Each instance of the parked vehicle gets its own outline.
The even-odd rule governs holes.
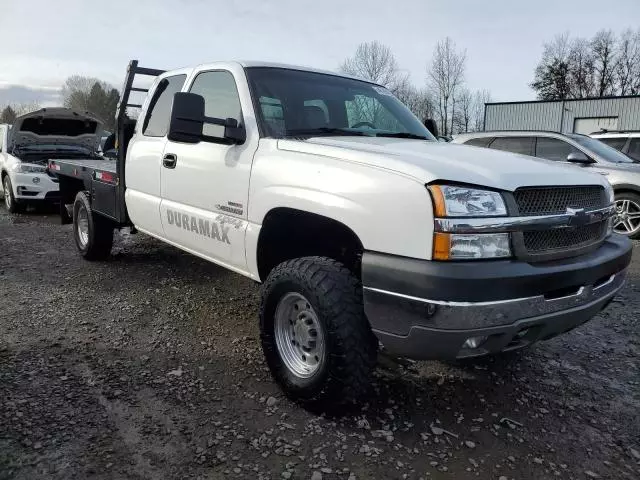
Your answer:
[[[59,197],[58,186],[58,179],[46,172],[48,159],[63,158],[97,158],[100,122],[86,113],[81,113],[65,108],[46,108],[18,117],[12,126],[0,125],[0,179],[6,208],[12,213],[20,212],[28,203],[57,201]]]
[[[453,143],[484,147],[532,156],[560,162],[568,162],[576,166],[604,175],[614,188],[617,214],[614,225],[614,230],[631,238],[640,238],[640,166],[627,156],[597,140],[581,134],[563,134],[555,132],[537,131],[493,131],[491,132],[475,132],[456,136]]]
[[[263,283],[259,319],[263,352],[274,378],[289,396],[304,403],[339,404],[359,398],[366,391],[380,345],[391,354],[420,359],[466,358],[518,349],[581,325],[607,306],[623,283],[631,255],[631,241],[612,232],[613,190],[603,176],[506,153],[439,143],[416,117],[383,86],[333,73],[265,63],[220,62],[167,72],[139,67],[135,61],[130,64],[117,115],[118,159],[114,166],[91,160],[51,160],[49,169],[59,176],[64,222],[72,215],[75,246],[88,261],[108,258],[115,228],[131,227],[236,272]],[[136,75],[156,75],[136,123],[125,112]]]
[[[601,130],[601,131],[590,134],[591,137],[599,140],[611,147],[625,154],[630,157],[635,161],[640,163],[640,131],[607,130]]]

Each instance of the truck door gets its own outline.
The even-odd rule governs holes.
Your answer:
[[[247,127],[247,139],[242,145],[233,145],[203,141],[197,144],[185,144],[169,141],[165,145],[161,175],[161,216],[166,238],[182,247],[222,265],[243,272],[247,271],[244,240],[247,226],[247,207],[251,162],[258,144],[258,135],[255,127]],[[239,68],[233,71],[222,69],[200,71],[195,75],[186,91],[199,94],[205,98],[205,116],[219,118],[234,118],[244,125],[243,110],[248,113],[253,112],[243,70]],[[203,133],[209,136],[222,136],[222,127],[214,125],[205,125]],[[240,96],[238,86],[241,81],[243,92]]]
[[[182,89],[187,74],[179,74],[158,79],[149,93],[151,96],[142,113],[142,118],[138,121],[135,133],[129,144],[126,159],[126,200],[128,214],[134,225],[145,232],[162,237],[164,233],[160,219],[160,173],[162,157],[165,145],[171,107],[174,94]]]

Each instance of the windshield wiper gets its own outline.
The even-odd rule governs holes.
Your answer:
[[[409,139],[428,140],[428,138],[424,136],[410,133],[406,132],[394,132],[390,133],[386,132],[376,133],[375,136],[380,137],[403,138]]]
[[[306,129],[295,129],[287,130],[285,135],[289,137],[324,136],[369,136],[363,132],[343,128],[321,127],[322,128]]]

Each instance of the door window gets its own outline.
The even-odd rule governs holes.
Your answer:
[[[536,157],[557,161],[566,161],[569,154],[573,152],[577,152],[580,151],[568,143],[560,139],[545,137],[537,137],[536,148]]]
[[[488,147],[489,143],[493,140],[494,137],[481,137],[477,138],[473,138],[463,143],[466,145],[482,147]]]
[[[636,160],[640,161],[640,138],[632,138],[628,149],[627,155],[633,159]]]
[[[490,144],[490,148],[516,153],[528,155],[532,155],[532,151],[533,137],[522,137],[511,136],[507,137],[498,137]]]
[[[174,75],[176,76],[167,77],[161,80],[158,85],[148,108],[148,112],[144,121],[142,131],[143,135],[153,137],[164,137],[167,133],[170,120],[170,115],[174,94],[180,92],[187,75]]]
[[[238,93],[235,81],[233,75],[227,71],[211,71],[198,74],[190,88],[190,92],[200,95],[205,99],[205,116],[222,119],[231,118],[236,119],[238,123],[242,123],[241,107]],[[219,137],[224,137],[224,127],[219,125],[204,124],[203,129],[203,134],[208,136]]]

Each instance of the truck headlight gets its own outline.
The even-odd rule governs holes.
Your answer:
[[[22,163],[18,163],[13,166],[13,170],[18,173],[44,173],[47,168],[41,165]]]
[[[436,217],[472,217],[503,216],[507,216],[507,210],[501,194],[497,192],[460,186],[442,185],[430,185],[429,189],[432,195],[434,202],[434,212]]]
[[[433,260],[440,260],[490,259],[511,257],[510,237],[509,233],[458,234],[435,232],[434,237]]]

